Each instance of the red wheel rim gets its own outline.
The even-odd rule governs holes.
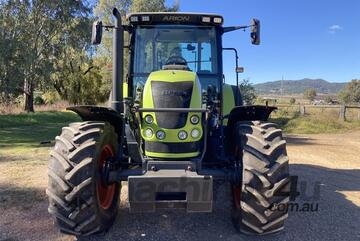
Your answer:
[[[97,182],[97,196],[98,202],[101,208],[106,209],[110,208],[111,205],[114,197],[116,188],[116,184],[109,185],[109,186],[105,185],[101,177]],[[103,149],[100,154],[98,165],[100,175],[102,172],[103,174],[103,170],[105,167],[105,162],[107,158],[115,156],[112,149],[109,145],[105,145]]]
[[[241,208],[240,204],[241,200],[241,185],[232,185],[232,190],[234,206],[237,208],[235,209],[239,209]],[[235,148],[235,156],[238,160],[240,157],[239,148],[237,145]]]

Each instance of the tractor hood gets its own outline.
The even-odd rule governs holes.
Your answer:
[[[184,154],[184,157],[191,157],[199,155],[200,152],[198,143],[202,137],[201,113],[175,112],[144,112],[142,115],[142,136],[145,142],[145,151],[148,156],[158,157],[179,158]],[[143,92],[143,108],[157,109],[170,108],[202,108],[201,88],[199,80],[195,72],[180,70],[161,70],[150,74],[145,84]],[[199,121],[191,121],[191,117],[196,120],[196,116]],[[198,135],[193,135],[196,128]]]

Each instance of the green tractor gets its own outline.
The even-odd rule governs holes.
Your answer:
[[[50,155],[48,187],[46,191],[49,198],[49,211],[62,232],[79,236],[86,236],[107,231],[113,223],[117,215],[122,181],[128,181],[128,199],[131,212],[153,212],[159,209],[184,209],[188,212],[212,212],[214,180],[228,181],[232,195],[228,197],[233,201],[232,220],[236,229],[245,234],[267,234],[282,230],[288,214],[286,210],[278,208],[279,204],[287,205],[289,199],[290,181],[286,143],[282,136],[282,131],[266,120],[275,107],[243,104],[237,78],[236,86],[226,84],[223,72],[223,51],[235,51],[236,75],[243,70],[237,65],[238,59],[237,51],[232,48],[222,48],[222,36],[227,32],[250,28],[252,43],[256,45],[260,43],[260,22],[254,18],[248,26],[223,27],[223,17],[218,15],[195,13],[134,13],[127,16],[127,24],[123,26],[119,10],[113,9],[115,26],[103,26],[101,21],[94,22],[92,44],[100,44],[104,28],[113,30],[113,77],[110,107],[86,106],[75,106],[68,109],[77,113],[83,120],[63,128]],[[123,71],[124,48],[129,48],[129,62],[126,78]],[[129,32],[129,43],[124,46],[124,32]]]

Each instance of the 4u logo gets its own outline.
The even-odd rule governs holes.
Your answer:
[[[308,181],[301,181],[298,186],[298,176],[290,176],[290,181],[287,185],[289,186],[288,191],[280,191],[275,193],[275,196],[280,196],[289,197],[290,202],[291,201],[295,201],[298,196],[303,201],[318,201],[320,198],[320,189],[321,183],[318,181],[313,184],[313,193],[310,195],[307,194],[308,185]]]

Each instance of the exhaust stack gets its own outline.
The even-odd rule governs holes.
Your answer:
[[[118,9],[114,7],[113,13],[115,20],[115,25],[113,31],[113,65],[112,88],[112,92],[111,107],[119,113],[124,113],[123,98],[123,59],[124,53],[123,49],[124,43],[124,33],[122,24],[121,15]]]

